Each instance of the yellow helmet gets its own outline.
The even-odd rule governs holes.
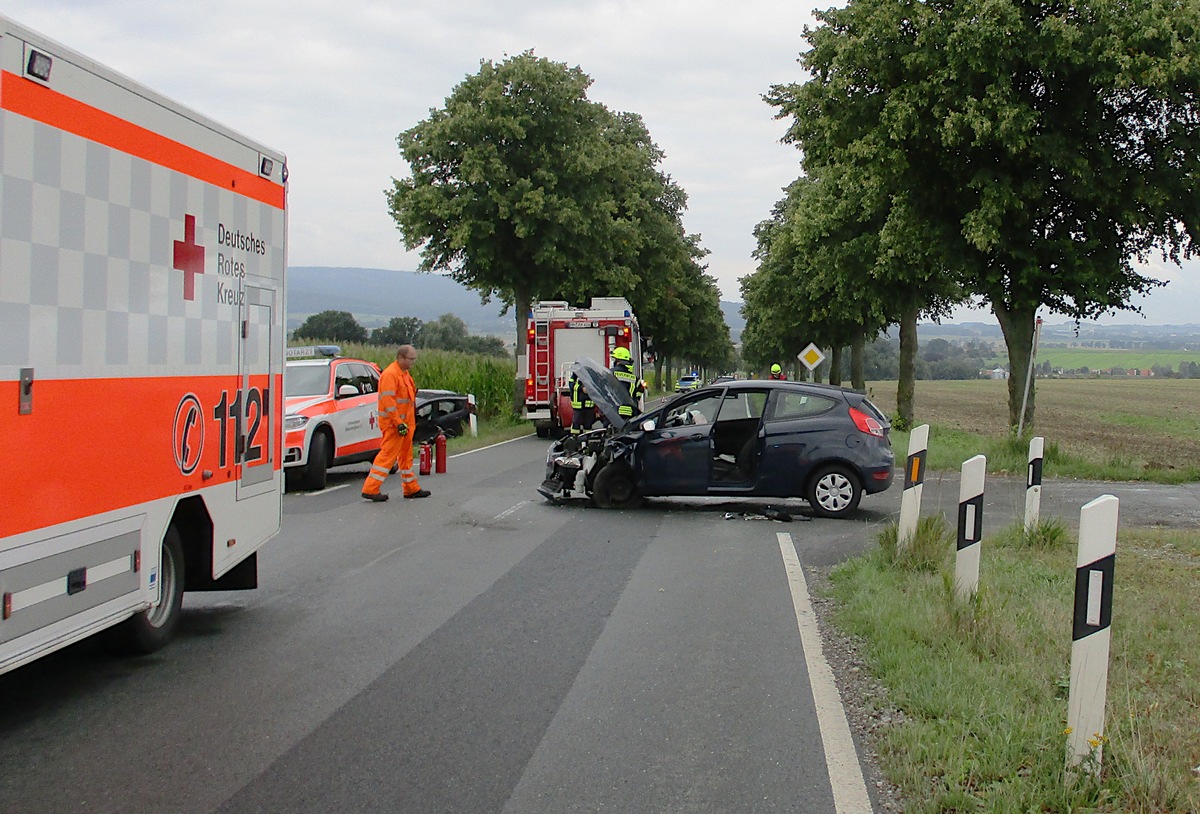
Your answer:
[[[780,365],[776,363],[771,366],[771,371],[773,374],[777,374],[781,373],[782,369]]]
[[[628,348],[618,346],[613,349],[611,353],[611,358],[614,360],[627,361],[632,361],[632,356]]]

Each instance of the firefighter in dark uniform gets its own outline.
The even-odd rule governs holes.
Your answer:
[[[569,381],[572,412],[572,419],[570,431],[571,436],[578,435],[586,429],[590,430],[595,422],[595,405],[588,395],[577,375],[572,373]]]
[[[638,397],[645,389],[645,383],[639,379],[634,371],[631,352],[626,347],[615,347],[611,353],[612,371],[616,378],[626,387],[633,401],[637,403]],[[620,405],[619,412],[622,418],[632,418],[634,414],[634,406],[626,405]]]

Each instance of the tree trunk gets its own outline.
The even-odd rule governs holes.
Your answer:
[[[897,415],[904,431],[913,427],[916,363],[918,347],[917,324],[920,309],[915,307],[902,313],[899,335],[900,339],[899,358],[899,377],[897,393]]]
[[[527,342],[528,317],[530,310],[530,294],[528,290],[523,288],[516,288],[514,292],[514,303],[516,334],[515,354],[516,362],[516,373],[513,389],[513,406],[514,414],[518,417],[522,415],[525,398],[525,385],[528,372]]]
[[[1034,415],[1034,379],[1028,376],[1032,358],[1032,351],[1037,305],[1010,308],[993,303],[992,308],[1003,333],[1009,357],[1010,371],[1008,380],[1009,424],[1012,432],[1016,432],[1018,426],[1022,424],[1025,430],[1032,426]],[[1025,404],[1024,422],[1020,421],[1023,400]],[[1029,380],[1029,391],[1027,401],[1025,397],[1025,384]]]
[[[832,348],[830,357],[829,380],[830,385],[840,386],[842,384],[841,369],[843,350],[842,346],[838,345]]]
[[[865,332],[857,331],[851,346],[851,387],[857,390],[866,392],[865,371]]]

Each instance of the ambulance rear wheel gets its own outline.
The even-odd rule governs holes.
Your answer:
[[[318,431],[313,436],[311,443],[307,462],[302,479],[302,486],[306,489],[316,491],[324,489],[327,483],[327,472],[330,455],[330,442],[329,435],[323,431]]]
[[[116,652],[133,655],[149,654],[158,650],[169,642],[179,622],[185,581],[185,563],[181,536],[173,524],[168,530],[163,542],[160,565],[158,570],[159,602],[154,606],[138,614],[107,632],[107,645]]]

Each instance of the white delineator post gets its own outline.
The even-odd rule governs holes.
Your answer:
[[[1044,437],[1036,436],[1031,439],[1029,447],[1027,474],[1027,486],[1025,504],[1024,526],[1027,533],[1036,528],[1040,520],[1040,504],[1044,450]]]
[[[924,424],[913,429],[910,435],[908,455],[906,460],[902,498],[897,538],[897,551],[907,548],[915,534],[919,517],[927,453],[929,426]]]
[[[470,432],[472,437],[477,437],[478,433],[477,416],[477,408],[475,394],[468,394],[467,398],[468,402],[469,422]]]
[[[1114,495],[1103,495],[1081,508],[1074,600],[1073,632],[1067,724],[1067,768],[1078,767],[1089,755],[1093,758],[1087,768],[1099,775],[1102,754],[1110,641],[1114,570],[1119,501]]]
[[[961,470],[955,584],[956,597],[967,600],[978,590],[978,583],[982,529],[983,500],[986,472],[986,456],[978,455],[963,463]]]

